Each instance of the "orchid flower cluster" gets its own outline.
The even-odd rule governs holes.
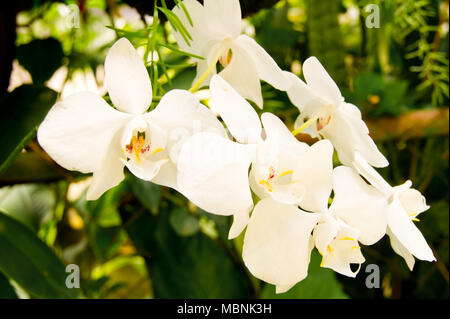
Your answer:
[[[87,195],[87,200],[96,200],[107,190],[119,184],[124,178],[124,166],[138,178],[175,189],[200,208],[212,214],[234,216],[229,238],[236,238],[245,230],[242,255],[244,263],[254,276],[276,286],[277,293],[285,292],[307,276],[310,254],[315,247],[322,256],[321,266],[354,278],[364,260],[359,244],[373,245],[387,234],[396,253],[403,257],[411,270],[416,258],[429,261],[436,260],[424,237],[415,225],[418,215],[428,209],[425,199],[409,182],[392,188],[373,167],[384,167],[389,164],[370,137],[358,107],[345,101],[335,83],[315,57],[308,58],[303,65],[304,82],[294,74],[281,70],[265,50],[253,39],[241,33],[241,13],[239,0],[204,0],[203,6],[195,0],[183,0],[183,8],[177,5],[173,10],[192,36],[189,45],[179,31],[174,32],[178,45],[184,50],[206,59],[197,59],[197,75],[191,90],[170,90],[153,110],[146,112],[152,101],[152,86],[142,59],[128,40],[122,37],[110,48],[105,61],[105,81],[114,109],[101,97],[89,92],[76,93],[55,104],[38,130],[38,141],[47,153],[60,165],[67,169],[94,174]],[[260,79],[285,92],[300,112],[292,133],[276,115],[265,112],[260,118],[247,99],[263,109]],[[209,86],[210,95],[209,108],[201,103],[193,93],[201,86]],[[301,132],[319,140],[312,145],[301,142],[295,136]],[[343,165],[332,168],[334,150]],[[221,63],[221,71],[217,73],[216,64]]]

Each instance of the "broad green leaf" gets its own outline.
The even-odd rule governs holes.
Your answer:
[[[0,212],[0,271],[4,273],[8,278],[12,279],[33,296],[41,298],[75,298],[78,293],[78,289],[68,289],[65,284],[67,274],[63,263],[54,253],[51,249],[47,246],[29,229],[4,213]]]
[[[224,247],[200,232],[190,237],[179,237],[169,224],[169,216],[170,206],[156,217],[149,214],[142,214],[128,229],[131,238],[138,250],[146,259],[153,285],[155,298],[250,298],[252,294],[251,284],[245,273],[244,266],[237,261],[234,261]],[[135,208],[128,207],[130,212],[135,211]]]
[[[349,297],[345,294],[341,285],[338,281],[334,272],[330,269],[320,267],[321,257],[314,249],[311,255],[311,260],[308,271],[308,276],[285,293],[279,294],[275,294],[275,286],[267,284],[264,287],[262,291],[261,297],[265,299],[345,299]]]
[[[190,213],[187,209],[182,208],[178,208],[173,210],[170,214],[169,219],[170,224],[177,234],[181,236],[189,236],[193,235],[198,232],[199,228],[199,221],[197,217]]]
[[[45,39],[36,39],[26,44],[17,47],[16,58],[17,56],[18,61],[24,68],[28,70],[31,75],[34,84],[44,84],[62,64],[62,60],[64,55],[61,44],[59,41],[54,38],[49,38]]]
[[[126,180],[131,189],[143,206],[150,210],[153,214],[157,213],[161,200],[161,187],[153,183],[146,181],[140,179],[129,173]]]
[[[55,203],[54,191],[48,185],[27,184],[23,185],[17,185],[10,187],[4,187],[0,189],[0,209],[10,216],[27,226],[34,231],[37,231],[39,227],[44,222],[49,219],[53,210]]]
[[[70,172],[59,167],[46,160],[38,154],[33,152],[27,152],[25,153],[21,153],[14,159],[9,167],[0,176],[0,185],[5,185],[27,183],[34,182],[38,183],[58,181],[66,177],[64,174],[69,174],[73,176],[82,176],[82,174],[76,171]]]
[[[0,139],[3,143],[0,143],[0,175],[4,172],[14,159],[26,145],[35,135],[35,130],[42,121],[49,110],[55,102],[57,97],[57,93],[49,88],[30,85],[23,85],[0,99],[0,109],[3,113],[0,117]]]

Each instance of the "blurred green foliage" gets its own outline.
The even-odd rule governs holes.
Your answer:
[[[149,298],[448,298],[449,274],[448,128],[440,134],[412,139],[402,136],[377,142],[379,147],[392,164],[381,173],[395,186],[410,178],[426,197],[431,209],[421,216],[420,228],[439,261],[435,263],[418,262],[411,273],[404,261],[393,252],[387,239],[362,250],[367,260],[356,279],[348,278],[319,267],[320,257],[313,252],[308,277],[286,293],[275,296],[274,287],[256,280],[246,269],[241,258],[242,236],[230,242],[227,238],[231,218],[208,214],[195,207],[175,191],[142,181],[127,173],[126,180],[94,202],[86,202],[85,196],[88,179],[81,174],[66,171],[51,161],[34,140],[36,128],[56,99],[68,86],[101,91],[104,58],[107,50],[118,37],[127,37],[144,56],[153,85],[154,105],[167,90],[174,88],[189,89],[196,72],[188,53],[179,51],[170,32],[178,24],[161,3],[162,9],[142,7],[135,1],[124,1],[147,12],[145,18],[121,1],[87,0],[77,7],[74,1],[51,2],[39,0],[17,13],[16,57],[18,64],[29,72],[33,84],[24,84],[0,98],[0,185],[0,298],[33,297]],[[281,67],[301,76],[301,61],[315,54],[338,82],[346,99],[360,107],[364,117],[375,121],[386,116],[395,117],[410,111],[448,107],[448,0],[403,0],[332,0],[328,1],[286,0],[258,11],[245,19],[244,32],[253,36],[274,58]],[[263,84],[264,110],[278,114],[291,128],[298,113],[285,94]],[[63,264],[79,264],[82,288],[73,290],[62,288],[66,275]],[[365,285],[365,264],[380,265],[382,280],[381,289],[368,289]],[[371,12],[365,10],[368,3],[376,4],[380,10],[380,28],[368,28],[365,23]],[[54,91],[46,87],[61,70],[63,75]],[[79,9],[79,27],[75,26],[72,13]],[[151,19],[156,13],[163,20]]]

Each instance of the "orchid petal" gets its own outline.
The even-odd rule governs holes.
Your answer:
[[[408,268],[412,271],[414,267],[415,263],[415,259],[414,257],[398,239],[392,232],[388,226],[387,231],[387,235],[389,236],[391,245],[394,251],[399,255],[404,258],[404,259],[407,264]]]
[[[426,204],[426,199],[418,190],[410,188],[412,184],[412,181],[407,181],[402,185],[393,187],[394,192],[396,192],[399,199],[402,205],[409,216],[413,216],[415,217],[419,214],[429,209],[431,207]]]
[[[172,161],[176,163],[179,151],[184,141],[195,133],[206,131],[215,133],[221,136],[227,136],[223,126],[213,113],[208,108],[201,104],[196,96],[189,92],[184,90],[172,90],[163,96],[160,102],[154,110],[146,115],[147,119],[167,132],[167,139],[166,150],[169,154]]]
[[[320,108],[327,105],[327,101],[322,98],[315,93],[310,87],[297,76],[291,72],[283,71],[283,73],[290,82],[290,86],[286,91],[290,100],[299,110],[303,114],[306,107],[310,107],[311,111],[305,116],[311,116],[315,113],[317,113]]]
[[[158,185],[165,186],[173,189],[178,190],[177,177],[177,173],[178,173],[176,165],[173,162],[169,161],[168,162],[162,165],[161,165],[160,169],[157,174],[153,177],[152,182]]]
[[[254,276],[278,287],[277,292],[282,292],[305,278],[307,274],[311,251],[313,247],[311,233],[320,215],[305,212],[292,205],[281,204],[270,198],[264,198],[256,205],[249,222],[244,239],[243,252],[243,259],[246,266]]]
[[[249,217],[249,213],[251,209],[249,211],[245,211],[233,214],[233,222],[228,235],[228,239],[233,239],[239,236],[248,224],[250,218]]]
[[[293,179],[303,186],[306,191],[300,204],[301,207],[306,210],[316,212],[325,212],[328,208],[328,201],[331,193],[333,180],[333,162],[332,158],[334,149],[329,140],[322,140],[311,146],[311,147],[301,158],[295,170]]]
[[[124,173],[123,171],[124,165],[121,160],[122,154],[120,144],[123,133],[123,129],[117,131],[108,145],[108,149],[103,161],[101,168],[93,172],[92,181],[88,189],[86,196],[86,200],[97,200],[103,193],[119,184],[124,178]]]
[[[275,61],[255,40],[251,38],[246,35],[241,35],[235,40],[239,45],[246,50],[246,51],[255,63],[258,72],[259,78],[270,84],[272,86],[279,90],[285,91],[291,86],[291,82],[279,67]]]
[[[230,63],[218,74],[224,79],[243,97],[256,103],[262,109],[263,101],[261,90],[261,86],[257,69],[257,67],[251,56],[247,53],[245,49],[238,45],[231,45],[232,57]]]
[[[205,132],[194,135],[184,143],[178,158],[178,185],[179,191],[196,205],[208,212],[220,215],[230,215],[251,209],[253,205],[248,178],[248,169],[253,157],[251,148],[246,145],[235,143],[216,134]]]
[[[392,188],[386,181],[373,167],[369,165],[365,159],[359,152],[355,152],[354,156],[354,160],[352,165],[358,172],[362,176],[373,186],[379,191],[388,197],[392,194]]]
[[[239,0],[204,0],[204,5],[206,17],[210,28],[227,36],[234,38],[238,36],[241,32],[241,18],[242,18],[240,5]]]
[[[136,114],[141,114],[145,112],[150,105],[152,100],[152,87],[148,73],[142,59],[129,41],[125,38],[120,38],[110,49],[105,60],[105,82],[111,99],[114,105],[120,110],[127,113]]]
[[[351,227],[359,230],[361,234],[359,240],[362,244],[371,245],[378,241],[385,235],[387,226],[387,202],[384,196],[371,186],[364,182],[364,181],[353,169],[343,166],[339,166],[333,170],[333,187],[335,195],[331,206],[330,211],[340,218]]]
[[[335,106],[339,106],[342,101],[344,100],[338,87],[322,65],[316,57],[311,57],[304,61],[303,66],[303,70],[304,76],[309,87],[314,91],[316,95],[323,97],[330,103],[334,104]]]
[[[224,121],[230,131],[231,135],[236,138],[237,141],[244,144],[251,143],[256,143],[261,137],[261,122],[254,108],[223,79],[217,75],[212,78],[210,85],[211,98],[210,103],[211,108],[218,113]]]
[[[434,261],[436,260],[433,253],[419,229],[414,224],[411,218],[405,210],[400,200],[397,195],[394,195],[392,201],[389,205],[388,212],[388,224],[391,231],[402,245],[414,256],[419,259],[429,261]]]
[[[279,149],[285,149],[289,151],[297,156],[300,156],[306,152],[309,148],[307,144],[299,141],[292,134],[280,118],[271,113],[266,112],[261,115],[261,120],[263,124],[267,142],[272,148],[279,144]]]
[[[355,143],[354,146],[355,150],[359,152],[367,161],[371,165],[375,167],[385,167],[389,165],[389,163],[382,153],[380,152],[375,143],[369,135],[369,130],[366,124],[361,118],[361,114],[358,108],[351,104],[347,103],[343,103],[341,107],[346,118],[352,129]]]
[[[69,170],[75,170],[85,173],[90,173],[100,169],[114,135],[131,117],[112,108],[100,97],[94,93],[86,92],[76,93],[57,103],[53,106],[40,126],[38,132],[37,137],[40,144],[47,153],[61,166]],[[120,142],[118,148],[120,152]]]
[[[335,220],[331,217],[327,217],[323,222],[318,224],[314,230],[313,236],[317,246],[322,256],[322,260],[321,267],[329,268],[339,273],[351,277],[355,277],[360,270],[354,271],[350,268],[350,264],[362,264],[365,260],[360,250],[357,239],[359,235],[358,231],[348,226],[340,220]]]

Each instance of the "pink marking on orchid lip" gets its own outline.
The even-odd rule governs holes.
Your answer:
[[[270,166],[269,171],[269,179],[271,179],[275,177],[275,171],[272,166],[271,168]]]
[[[144,148],[141,150],[142,155],[143,154],[149,151],[150,149],[150,145],[146,145],[148,146]]]

